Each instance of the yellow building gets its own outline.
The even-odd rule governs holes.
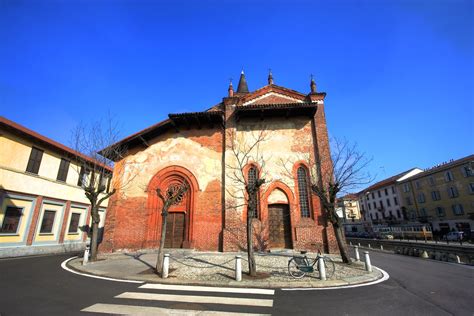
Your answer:
[[[89,202],[86,198],[83,190],[79,185],[85,178],[79,179],[80,170],[79,163],[75,162],[76,153],[71,149],[5,118],[0,118],[0,257],[8,257],[50,253],[56,253],[79,250],[85,247],[90,216]],[[101,211],[101,220],[102,228],[107,202],[106,200]],[[96,163],[90,158],[86,157],[92,163]]]
[[[474,230],[474,154],[463,158],[436,166],[398,183],[398,187],[401,197],[402,208],[406,213],[408,218],[414,221],[431,224],[435,235],[439,231],[439,237],[452,230],[464,231],[467,238],[471,235],[471,230]]]

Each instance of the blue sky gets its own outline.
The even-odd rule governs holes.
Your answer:
[[[77,123],[111,111],[121,125],[124,137],[163,119],[170,113],[203,110],[219,102],[226,95],[229,77],[237,81],[241,68],[245,69],[250,90],[266,85],[267,69],[272,68],[276,84],[309,93],[309,76],[314,73],[319,90],[327,92],[326,113],[330,135],[358,142],[361,150],[374,159],[371,168],[379,180],[415,166],[424,168],[474,153],[474,7],[472,1],[334,1],[254,1],[75,1],[20,1],[0,0],[0,114],[60,142],[68,144],[70,131]]]

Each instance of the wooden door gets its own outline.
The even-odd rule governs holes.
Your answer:
[[[165,248],[182,248],[183,246],[185,227],[185,213],[177,212],[173,212],[168,214],[167,219],[167,225],[165,241]]]
[[[271,248],[292,248],[291,225],[289,207],[287,204],[278,204],[274,205],[268,205],[269,215],[269,238]]]

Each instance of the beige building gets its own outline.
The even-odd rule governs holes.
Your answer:
[[[82,181],[87,181],[87,173],[81,174],[79,165],[75,162],[76,152],[65,146],[41,135],[5,118],[0,117],[0,196],[0,257],[20,256],[47,253],[56,253],[83,249],[87,240],[87,234],[90,217],[89,203],[80,185]],[[107,202],[106,200],[100,216],[105,219],[105,209]],[[92,159],[86,157],[90,162],[95,163]]]
[[[351,222],[358,221],[361,219],[361,215],[360,211],[358,198],[357,195],[353,194],[347,194],[338,200],[338,207],[341,211],[342,215],[344,218],[345,222]]]
[[[434,167],[398,183],[398,190],[400,193],[401,206],[411,220],[417,220],[423,223],[430,223],[435,233],[439,230],[439,235],[441,236],[452,230],[464,231],[468,237],[474,228],[474,154],[466,157],[453,161],[448,162]]]

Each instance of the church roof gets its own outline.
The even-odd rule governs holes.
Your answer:
[[[179,126],[202,128],[204,126],[214,126],[214,124],[223,124],[224,119],[223,106],[226,101],[232,100],[232,104],[236,105],[235,109],[236,119],[247,117],[273,117],[278,116],[282,117],[297,116],[312,116],[316,113],[319,101],[324,99],[327,93],[321,92],[313,92],[309,94],[304,94],[297,91],[273,84],[273,76],[269,80],[269,84],[252,92],[249,91],[244,72],[242,70],[236,94],[228,98],[224,98],[224,101],[208,109],[207,111],[169,114],[167,119],[153,125],[127,137],[111,146],[126,146],[130,148],[141,145],[148,146],[146,141],[174,128],[177,132]],[[281,96],[276,101],[273,96],[275,95]]]

